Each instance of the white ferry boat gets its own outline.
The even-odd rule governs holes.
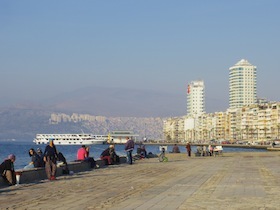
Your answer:
[[[107,142],[108,138],[108,136],[106,135],[99,135],[87,134],[81,133],[83,134],[37,134],[34,140],[32,141],[36,144],[48,144],[50,140],[53,140],[55,145],[83,145],[100,144],[104,144]]]

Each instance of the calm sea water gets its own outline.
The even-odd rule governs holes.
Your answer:
[[[0,141],[0,159],[1,163],[10,154],[15,154],[16,156],[15,169],[21,169],[30,162],[30,158],[28,152],[31,147],[35,149],[40,148],[44,151],[46,145],[37,145],[32,142],[24,141]],[[70,162],[76,159],[76,155],[77,151],[81,146],[77,145],[69,145],[65,146],[57,145],[57,150],[63,154],[68,162]],[[90,156],[92,156],[96,159],[98,159],[103,150],[109,146],[107,145],[91,145],[90,148]],[[224,147],[224,152],[266,152],[266,150],[249,148],[234,148]],[[148,153],[151,152],[154,154],[159,154],[159,146],[155,145],[146,145],[146,149]],[[124,145],[117,145],[115,146],[117,154],[121,156],[126,154],[124,150]],[[186,150],[184,146],[179,146],[181,152],[186,154]],[[192,151],[196,151],[196,147],[192,145]],[[173,147],[169,146],[167,151],[171,151]],[[133,152],[136,153],[136,148]]]

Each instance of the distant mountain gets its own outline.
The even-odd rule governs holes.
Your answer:
[[[74,133],[82,131],[101,134],[105,134],[110,130],[131,130],[143,137],[146,133],[149,138],[158,139],[162,137],[162,131],[163,127],[162,120],[163,117],[171,117],[184,115],[185,107],[184,96],[168,94],[167,93],[144,90],[138,90],[126,88],[111,88],[89,87],[56,96],[52,98],[46,99],[40,105],[40,101],[32,102],[27,100],[16,104],[0,108],[0,139],[24,139],[29,140],[33,139],[36,133]],[[65,122],[57,124],[50,124],[49,120],[52,113],[63,113],[71,115],[73,113],[94,115],[95,116],[104,116],[108,118],[105,122]]]
[[[19,140],[26,140],[31,141],[37,133],[78,133],[82,132],[107,135],[108,132],[116,130],[129,130],[139,135],[139,139],[143,139],[144,135],[149,139],[161,139],[163,136],[163,119],[158,117],[155,118],[151,117],[107,117],[90,120],[82,119],[78,121],[73,120],[67,121],[60,120],[55,123],[51,123],[50,119],[53,112],[49,110],[44,110],[36,108],[30,109],[26,108],[22,107],[4,108],[0,108],[0,142],[2,141],[14,139]],[[58,113],[58,115],[62,114],[66,117],[66,113]]]
[[[184,95],[167,93],[148,90],[140,90],[128,88],[111,88],[91,87],[80,89],[75,91],[59,95],[55,97],[48,99],[44,105],[52,108],[50,109],[66,112],[89,113],[87,114],[116,117],[161,117],[180,116],[185,115],[186,109],[186,100]]]
[[[170,117],[182,116],[186,114],[186,97],[183,92],[182,95],[146,90],[140,90],[128,88],[112,88],[88,87],[56,96],[52,98],[46,99],[40,104],[39,100],[35,102],[25,101],[12,106],[7,104],[6,108],[0,107],[0,139],[33,139],[36,133],[74,133],[83,131],[86,132],[105,134],[111,130],[131,130],[140,135],[141,137],[146,136],[153,139],[161,139],[163,128],[163,118]],[[64,122],[57,124],[49,124],[51,113],[64,113],[70,115],[74,113],[106,117],[106,121],[97,122]],[[222,105],[220,99],[212,99],[214,109]]]

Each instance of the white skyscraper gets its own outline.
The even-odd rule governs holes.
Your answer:
[[[256,103],[257,99],[256,84],[256,66],[254,66],[244,59],[242,59],[232,67],[229,68],[229,107],[232,108],[236,108],[241,107],[247,105]]]
[[[205,114],[205,98],[204,89],[205,89],[204,85],[204,81],[200,81],[192,81],[189,85],[188,83],[187,94],[187,114],[193,115],[194,116],[198,116],[203,114],[204,112]]]

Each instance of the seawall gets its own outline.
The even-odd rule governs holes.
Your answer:
[[[34,169],[29,169],[22,171],[15,171],[21,173],[20,182],[20,184],[26,184],[36,182],[42,180],[47,179],[45,168],[32,168]],[[69,162],[68,165],[69,171],[73,171],[75,173],[81,172],[83,171],[98,170],[98,168],[96,169],[92,169],[89,162]],[[58,164],[56,175],[57,177],[62,176],[66,176],[68,175],[63,174],[63,165]],[[95,163],[99,165],[99,168],[101,168],[108,167],[105,164],[104,160],[97,159]],[[2,177],[0,177],[0,187],[8,186],[4,181]],[[120,157],[120,164],[126,163],[126,157],[122,156],[124,157]]]

